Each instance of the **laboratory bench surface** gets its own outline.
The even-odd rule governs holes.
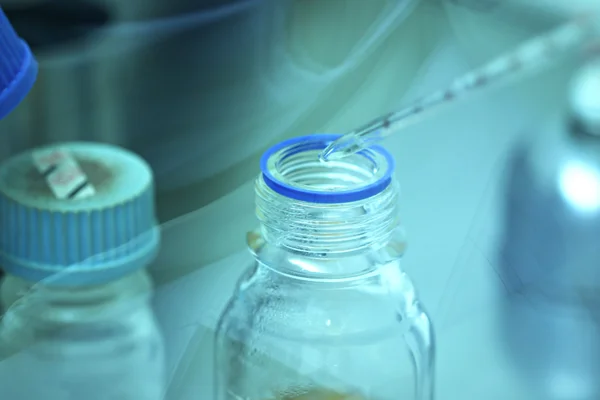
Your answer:
[[[535,127],[536,122],[546,114],[559,110],[564,101],[564,83],[570,67],[554,69],[529,80],[468,99],[386,141],[385,146],[397,157],[397,176],[402,188],[402,218],[408,232],[409,244],[403,266],[414,281],[435,325],[437,339],[436,399],[535,400],[504,349],[497,318],[499,301],[507,294],[495,270],[494,260],[497,244],[504,166],[512,146]],[[218,317],[242,272],[252,261],[250,255],[243,251],[156,289],[155,308],[167,342],[170,385],[167,400],[209,399],[212,391],[212,339]],[[428,65],[421,83],[409,97],[443,86],[454,76],[467,70],[466,57],[455,43],[445,43]],[[165,240],[173,240],[178,231],[173,230]],[[246,189],[251,197],[251,181]]]

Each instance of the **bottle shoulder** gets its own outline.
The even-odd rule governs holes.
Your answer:
[[[247,271],[241,278],[222,318],[222,324],[232,330],[255,328],[272,331],[289,336],[305,335],[330,336],[337,330],[339,334],[350,335],[382,335],[406,329],[417,319],[428,316],[419,301],[412,281],[400,267],[399,262],[389,263],[368,274],[337,280],[300,279],[281,274],[258,262],[255,266]]]

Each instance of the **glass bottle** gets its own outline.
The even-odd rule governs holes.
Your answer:
[[[152,172],[147,164],[135,155],[116,147],[89,143],[68,143],[34,150],[15,156],[0,166],[0,264],[8,275],[2,283],[2,301],[7,310],[0,323],[0,397],[14,399],[66,400],[77,399],[162,400],[164,395],[164,345],[150,302],[153,284],[145,269],[157,253],[160,236],[154,213]]]
[[[404,250],[404,238],[398,215],[399,186],[393,177],[394,159],[386,150],[377,146],[339,161],[320,162],[319,153],[339,135],[311,135],[285,141],[269,149],[261,159],[262,172],[256,182],[256,214],[260,222],[260,230],[249,236],[249,247],[256,259],[256,264],[241,277],[234,295],[223,313],[217,328],[215,346],[215,400],[314,400],[337,399],[367,400],[432,399],[434,383],[434,338],[432,324],[417,296],[413,284],[399,264]]]

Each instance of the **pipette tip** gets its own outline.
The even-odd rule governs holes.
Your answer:
[[[346,134],[333,142],[324,149],[320,154],[319,159],[324,162],[331,161],[339,160],[343,158],[356,153],[363,149],[360,144],[362,142],[354,135],[350,134]]]

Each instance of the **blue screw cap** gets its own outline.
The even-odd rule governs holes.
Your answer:
[[[24,99],[31,89],[36,79],[38,70],[38,65],[27,43],[18,36],[1,8],[0,9],[0,120],[8,114]]]
[[[75,286],[105,283],[147,266],[156,256],[160,241],[160,231],[155,217],[153,175],[149,165],[138,156],[119,147],[96,143],[76,142],[53,145],[30,150],[12,157],[0,165],[0,266],[8,273],[32,282],[45,281],[54,285]]]

